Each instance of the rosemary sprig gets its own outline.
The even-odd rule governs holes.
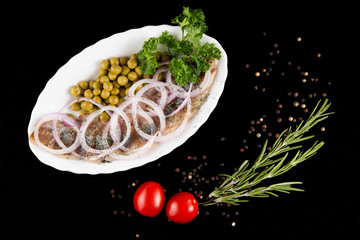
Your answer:
[[[209,195],[209,201],[203,205],[211,205],[220,202],[237,205],[240,202],[245,202],[249,201],[243,197],[262,197],[277,196],[276,192],[290,193],[290,191],[304,191],[291,185],[302,184],[301,182],[285,182],[254,188],[257,185],[263,181],[280,175],[285,173],[298,164],[312,157],[325,143],[316,141],[311,147],[304,151],[299,150],[290,158],[289,153],[303,147],[298,143],[311,139],[315,135],[307,136],[303,135],[318,123],[326,119],[331,113],[325,113],[331,105],[326,98],[323,104],[319,101],[307,120],[302,122],[292,131],[291,127],[282,132],[273,145],[267,152],[268,141],[266,141],[259,155],[251,167],[248,160],[244,161],[237,171],[233,175],[221,174],[226,177],[222,184]]]

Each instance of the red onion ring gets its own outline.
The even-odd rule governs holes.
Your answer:
[[[158,77],[160,73],[167,72],[169,69],[169,67],[167,66],[163,67],[159,67],[154,74],[153,77],[154,80],[158,81]]]
[[[65,154],[73,152],[78,147],[80,146],[79,133],[79,129],[78,124],[74,119],[67,115],[62,113],[50,113],[39,120],[35,126],[34,131],[34,139],[36,144],[42,149],[54,154]],[[57,142],[60,147],[62,147],[61,149],[53,149],[48,147],[41,142],[39,138],[39,130],[42,124],[48,121],[53,121],[56,120],[65,121],[73,127],[77,134],[75,139],[72,145],[68,147],[67,147],[63,144],[60,139],[56,140],[55,136],[57,135],[55,133],[54,137],[55,141]],[[61,146],[65,146],[65,148],[64,148]]]
[[[146,144],[141,147],[134,150],[132,150],[131,155],[126,155],[118,154],[114,152],[112,152],[108,155],[112,158],[116,160],[132,160],[136,158],[138,158],[138,159],[142,156],[150,149],[154,142],[154,139],[158,136],[159,132],[157,132],[152,138],[148,140]]]
[[[166,125],[164,112],[162,110],[156,103],[148,99],[141,97],[136,97],[136,102],[133,102],[132,109],[132,116],[134,121],[134,125],[135,129],[140,136],[148,140],[152,138],[152,135],[150,135],[144,132],[139,128],[137,118],[137,113],[139,107],[141,111],[142,109],[142,113],[146,113],[147,114],[137,103],[142,102],[148,105],[153,108],[154,112],[157,116],[159,118],[160,126],[160,132],[164,132]]]
[[[130,121],[126,114],[121,110],[115,107],[111,106],[106,106],[100,109],[99,109],[92,113],[87,117],[85,122],[81,125],[80,129],[80,133],[81,145],[86,151],[97,154],[103,154],[101,153],[106,152],[108,153],[117,149],[125,143],[128,139],[130,137],[131,125]],[[103,112],[108,110],[113,111],[117,116],[121,116],[124,119],[126,126],[127,129],[125,137],[120,143],[120,140],[116,138],[112,138],[113,142],[112,146],[110,148],[101,150],[91,148],[91,147],[87,145],[85,135],[87,129],[91,122],[99,115]],[[111,117],[110,122],[110,132],[115,131],[120,128],[118,124],[114,122]],[[111,138],[114,135],[110,134]]]
[[[188,91],[174,83],[168,67],[170,61],[159,63],[159,67],[151,79],[143,79],[136,82],[129,88],[128,95],[118,107],[104,106],[96,102],[92,99],[81,97],[72,101],[66,105],[57,113],[48,114],[39,120],[34,129],[34,139],[38,146],[47,151],[56,154],[63,154],[72,153],[73,155],[85,160],[95,160],[108,155],[112,158],[118,160],[129,160],[139,158],[156,142],[163,142],[174,138],[184,131],[187,122],[190,118],[191,114],[191,98],[201,94],[209,88],[215,75],[210,70],[205,73],[203,80],[199,86],[193,89],[193,84],[191,83]],[[87,145],[85,136],[87,129],[93,120],[105,110],[111,116],[110,120],[102,131],[101,140],[104,143],[105,149],[94,149]],[[80,127],[78,122],[69,116],[61,112],[77,101],[88,101],[100,108],[89,115]],[[42,143],[39,139],[39,130],[42,124],[48,121],[52,121],[52,134],[54,139],[61,149],[53,149]],[[56,128],[56,123],[58,120],[71,127],[76,131],[76,137],[71,146],[67,147],[61,140],[59,136],[59,132]],[[134,149],[129,149],[123,145],[129,140],[131,133],[131,122],[127,114],[128,111],[132,116],[135,131],[148,142],[141,147]],[[174,131],[167,135],[163,135],[166,125],[166,118],[174,116],[187,105],[185,116],[182,122]],[[153,117],[159,118],[158,132],[151,131],[150,134],[141,130],[138,123],[138,116],[144,118],[149,125],[154,125]],[[176,97],[185,99],[176,110],[169,114],[165,115],[163,110],[167,104],[171,103]],[[149,90],[154,89],[160,93],[160,97],[157,103],[142,96]],[[124,120],[126,127],[126,133],[121,141],[121,127],[118,120],[119,115]],[[97,155],[89,156],[81,156],[74,151],[80,146],[87,152]],[[159,74],[166,71],[165,82],[157,81]],[[110,147],[107,140],[108,133],[113,141],[113,143]],[[143,103],[149,106],[146,110],[142,108],[138,103]],[[125,151],[125,154],[119,154],[115,152],[118,149]],[[147,84],[137,91],[136,90],[142,84]]]
[[[162,142],[167,141],[176,137],[184,131],[185,127],[185,126],[191,115],[191,102],[190,93],[192,88],[192,84],[191,82],[190,87],[188,93],[188,95],[184,101],[186,101],[187,105],[187,111],[184,119],[180,126],[178,126],[176,130],[169,134],[163,136],[161,135],[156,138],[155,141],[160,142]]]

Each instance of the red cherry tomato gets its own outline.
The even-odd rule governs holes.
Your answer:
[[[154,217],[160,213],[164,205],[165,201],[165,196],[164,191],[160,184],[156,182],[152,181],[148,181],[139,186],[134,195],[133,202],[134,207],[137,212],[144,216],[153,217]]]
[[[169,219],[174,222],[177,223],[183,224],[191,221],[197,216],[198,212],[198,203],[194,196],[190,193],[186,192],[181,192],[172,196],[168,201],[166,207],[166,213]]]

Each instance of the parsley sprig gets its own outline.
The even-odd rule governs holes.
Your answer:
[[[211,68],[208,60],[221,59],[221,51],[216,47],[214,43],[210,43],[200,44],[204,33],[208,28],[205,22],[205,16],[201,9],[192,10],[187,7],[183,7],[183,13],[173,19],[172,23],[179,25],[182,31],[182,36],[181,40],[177,40],[167,31],[163,32],[160,37],[152,37],[147,41],[145,41],[142,48],[138,53],[138,58],[140,62],[142,72],[147,75],[153,75],[159,66],[156,57],[156,53],[163,53],[168,55],[172,58],[169,64],[169,69],[178,85],[183,87],[189,83],[198,83],[200,74],[209,70]],[[166,50],[162,50],[164,45]]]

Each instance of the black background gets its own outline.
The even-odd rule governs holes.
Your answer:
[[[353,6],[323,5],[316,6],[302,2],[291,5],[268,3],[243,4],[232,1],[204,2],[197,1],[137,2],[89,2],[83,5],[75,4],[46,3],[41,5],[28,4],[10,7],[8,17],[2,16],[2,38],[4,42],[1,55],[3,77],[2,81],[1,148],[0,211],[2,239],[108,239],[200,239],[223,235],[223,240],[232,237],[239,239],[276,236],[281,239],[313,236],[319,239],[354,239],[358,236],[360,221],[358,204],[359,134],[358,66],[358,57],[355,50],[356,34]],[[184,144],[159,160],[142,167],[123,172],[104,175],[79,175],[54,169],[41,163],[28,148],[27,127],[31,111],[47,81],[73,56],[94,43],[115,33],[148,25],[170,24],[170,20],[181,12],[183,5],[204,10],[209,30],[207,34],[217,39],[228,54],[228,77],[223,94],[216,108],[206,123]],[[156,218],[146,218],[135,212],[131,203],[133,194],[140,183],[150,180],[158,181],[166,190],[166,198],[179,191],[201,191],[204,198],[218,183],[210,178],[222,173],[230,173],[246,159],[255,159],[259,151],[258,144],[262,144],[266,137],[257,138],[248,133],[252,120],[258,120],[264,113],[268,131],[278,132],[292,124],[286,119],[289,115],[307,117],[299,108],[291,107],[295,98],[286,94],[290,91],[305,96],[309,93],[318,93],[316,98],[306,100],[310,110],[325,92],[332,104],[331,111],[337,112],[320,125],[326,127],[325,133],[315,129],[316,138],[327,143],[314,158],[299,166],[278,181],[303,181],[304,193],[280,194],[279,198],[255,199],[235,207],[220,206],[200,207],[200,215],[193,221],[182,226],[168,221],[163,210]],[[312,76],[320,78],[317,84],[307,85],[296,82],[292,76],[299,74],[294,65],[299,65]],[[185,180],[191,170],[206,162],[197,173],[202,177],[210,179],[209,183],[200,182],[196,187],[191,180],[182,181],[185,171]],[[273,71],[268,78],[256,78],[254,74],[271,66],[270,61],[276,59]],[[282,125],[276,123],[277,98],[286,107],[279,116],[283,117]],[[268,52],[280,50],[278,56],[270,57]],[[239,151],[246,144],[249,148],[243,153]],[[290,67],[285,67],[289,59],[294,64]],[[279,77],[284,70],[286,78]]]

